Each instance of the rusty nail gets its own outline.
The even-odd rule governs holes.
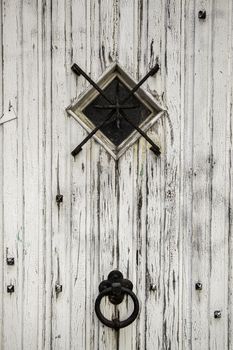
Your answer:
[[[221,311],[220,310],[216,310],[215,312],[214,310],[214,318],[221,318]]]
[[[14,257],[7,257],[6,261],[7,263],[7,265],[14,265]]]
[[[10,284],[11,285],[7,285],[7,293],[13,293],[14,291],[14,285]]]
[[[62,285],[58,284],[56,284],[55,287],[55,291],[57,294],[62,292]]]
[[[198,18],[201,19],[206,19],[206,11],[204,10],[200,10],[198,13]]]
[[[195,289],[198,290],[202,290],[202,283],[201,282],[197,282],[195,285]]]
[[[150,287],[151,292],[152,291],[156,291],[157,289],[157,288],[156,284],[151,284]]]
[[[63,201],[63,195],[61,194],[57,194],[56,197],[56,202],[58,203],[62,203]]]

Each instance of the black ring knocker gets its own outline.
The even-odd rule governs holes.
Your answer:
[[[95,302],[95,311],[97,316],[102,323],[107,326],[116,330],[118,330],[127,326],[133,322],[136,318],[139,312],[139,304],[138,300],[136,296],[132,290],[133,286],[132,282],[126,279],[124,279],[122,274],[119,270],[114,270],[108,275],[108,279],[101,282],[99,286],[99,291],[100,293],[97,298]],[[132,299],[134,304],[134,309],[131,315],[125,320],[121,321],[117,318],[112,320],[108,320],[102,313],[100,309],[101,300],[106,296],[108,296],[111,303],[115,305],[120,304],[123,300],[125,295],[129,295]]]

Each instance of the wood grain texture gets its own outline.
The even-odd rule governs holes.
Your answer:
[[[233,348],[233,324],[232,153],[232,47],[232,4],[230,0],[183,0],[105,0],[66,0],[8,1],[1,2],[0,51],[0,73],[3,79],[0,88],[0,261],[0,349],[69,349],[89,350],[212,349],[225,350]],[[73,118],[67,115],[66,108],[89,86],[84,78],[75,76],[70,68],[75,61],[95,80],[116,60],[138,81],[158,62],[161,68],[155,77],[150,77],[143,86],[167,112],[148,130],[148,134],[161,148],[161,156],[157,159],[143,138],[139,138],[116,162],[96,140],[91,139],[74,159],[69,152],[88,134]],[[132,281],[140,303],[140,314],[135,322],[118,333],[102,325],[95,315],[94,306],[99,284],[111,270],[118,268]],[[133,310],[129,297],[120,305],[117,312],[105,297],[100,308],[110,319],[118,314],[122,320]],[[6,263],[7,256],[15,256],[15,265],[9,267]],[[15,292],[10,295],[5,289],[9,283],[15,284]],[[205,21],[198,18],[198,11],[205,9],[207,14]],[[195,284],[198,280],[203,284],[203,291],[196,291]],[[62,284],[62,293],[55,293],[55,284]],[[57,204],[56,194],[63,194],[63,203]],[[213,313],[219,309],[223,316],[216,320]]]

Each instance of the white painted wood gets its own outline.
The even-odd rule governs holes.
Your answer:
[[[3,124],[12,120],[16,119],[17,117],[16,113],[13,106],[12,106],[10,101],[9,100],[9,105],[7,109],[6,107],[6,112],[3,112],[0,118],[0,124]]]
[[[0,239],[0,261],[4,261],[4,251],[3,218],[3,127],[4,126],[0,125],[0,190],[0,233],[1,231]],[[0,268],[0,278],[1,282],[0,287],[0,314],[3,315],[3,295],[4,291],[3,280],[4,282],[3,276],[4,276],[3,272],[3,268]],[[4,26],[0,26],[0,73],[2,77],[3,72],[2,59],[2,50],[3,44],[2,27]],[[3,339],[3,318],[1,318],[0,327],[0,341],[1,347],[3,347],[2,343]],[[0,99],[0,112],[1,116],[3,114],[3,110],[4,108],[2,99]],[[3,87],[1,83],[0,88],[0,94],[2,97],[3,91]],[[2,21],[2,6],[0,6],[0,17]]]
[[[23,104],[22,113],[23,123],[22,127],[23,145],[22,151],[23,153],[23,206],[24,210],[23,217],[23,248],[24,252],[23,259],[24,268],[23,273],[23,314],[24,314],[22,335],[23,339],[22,347],[34,349],[38,348],[38,329],[39,321],[38,317],[39,295],[39,273],[38,266],[40,249],[39,244],[40,231],[39,230],[39,163],[38,152],[39,130],[39,117],[38,110],[39,106],[38,93],[38,85],[39,79],[36,67],[38,64],[38,40],[37,36],[38,24],[37,17],[38,11],[38,7],[36,3],[23,2],[22,7],[22,39],[24,43],[22,70],[22,79],[23,93],[22,98]]]
[[[206,101],[210,101],[210,95],[212,88],[209,84],[211,71],[211,56],[210,52],[211,48],[211,21],[202,21],[196,16],[193,29],[194,33],[194,46],[195,58],[193,61],[193,82],[194,86],[193,97],[193,114],[192,127],[193,131],[192,160],[192,242],[192,278],[191,282],[192,288],[192,345],[194,349],[199,349],[209,345],[209,295],[210,291],[209,286],[209,261],[210,263],[209,248],[210,216],[208,209],[210,204],[211,168],[210,158],[211,154],[210,143],[211,145],[210,116],[210,104]],[[204,4],[202,1],[194,6],[195,13],[201,7],[205,8],[210,17],[211,9],[207,0]],[[195,285],[198,281],[202,283],[203,287],[203,292],[195,290]]]
[[[181,130],[180,125],[181,114],[180,105],[181,93],[180,77],[181,73],[181,39],[180,24],[182,16],[180,1],[169,1],[165,9],[166,26],[164,39],[165,49],[165,58],[162,62],[163,66],[163,73],[165,76],[165,99],[168,111],[168,117],[164,126],[165,132],[165,139],[166,149],[165,153],[164,176],[165,177],[164,190],[165,195],[164,204],[163,239],[164,243],[164,269],[163,273],[164,293],[164,300],[163,323],[164,330],[163,335],[163,344],[168,348],[178,349],[181,337],[179,333],[181,329],[181,321],[179,305],[182,301],[181,297],[180,288],[181,281],[180,276],[180,265],[182,257],[180,249],[180,232],[179,228],[180,212],[180,137]]]
[[[119,185],[118,192],[119,190],[118,217],[119,215],[118,238],[119,254],[118,267],[123,274],[132,281],[135,287],[137,283],[136,274],[137,276],[137,267],[136,263],[137,255],[137,224],[135,220],[137,216],[137,174],[138,160],[137,155],[138,143],[135,143],[118,161],[119,178],[118,179]],[[119,31],[118,58],[122,65],[130,74],[133,78],[137,78],[137,52],[138,30],[137,24],[138,18],[138,1],[129,2],[124,0],[120,3],[119,14]],[[136,337],[137,325],[135,322],[128,327],[122,330],[119,334],[119,348],[136,349],[137,344]],[[119,307],[120,317],[124,318],[126,314],[131,312],[130,308],[125,308],[123,305]],[[127,31],[121,30],[127,22]]]
[[[10,338],[12,349],[20,348],[21,344],[22,330],[21,314],[22,310],[20,302],[21,300],[21,279],[17,273],[17,269],[13,266],[6,265],[6,261],[7,257],[14,257],[16,266],[21,260],[21,244],[18,240],[18,210],[17,206],[18,184],[18,172],[17,133],[17,123],[12,116],[12,109],[14,109],[14,118],[17,113],[18,73],[17,55],[19,46],[18,44],[19,38],[17,32],[17,18],[19,14],[19,7],[7,1],[2,6],[2,17],[3,21],[2,38],[2,77],[4,77],[4,84],[2,85],[3,117],[0,121],[2,123],[6,122],[2,128],[2,209],[2,232],[4,232],[2,250],[2,263],[3,269],[2,290],[3,302],[2,317],[4,321],[2,331],[1,347],[6,349]],[[17,293],[7,294],[7,285],[13,285]],[[11,32],[11,36],[9,41],[9,32]],[[22,270],[20,267],[21,275],[22,277]]]
[[[229,322],[228,327],[228,333],[227,337],[228,341],[228,347],[231,348],[233,347],[233,295],[232,291],[233,281],[233,261],[232,256],[233,250],[232,227],[233,227],[232,214],[233,190],[232,183],[233,183],[232,160],[233,156],[232,147],[233,147],[232,140],[232,122],[233,118],[232,111],[232,80],[231,78],[233,70],[232,71],[233,65],[232,59],[233,49],[233,37],[232,32],[233,28],[232,24],[232,4],[229,0],[229,17],[228,21],[229,27],[229,38],[228,36],[229,49],[228,58],[229,56],[228,84],[227,88],[228,92],[227,115],[228,115],[227,128],[227,134],[228,146],[227,144],[229,158],[226,164],[228,171],[228,186],[229,192],[227,197],[228,201],[228,216],[229,220],[228,225],[228,242],[229,246],[228,257],[229,266],[228,267],[229,271],[228,300],[228,318]]]
[[[211,101],[212,105],[211,118],[211,167],[211,204],[210,211],[211,215],[210,226],[210,313],[211,320],[210,325],[210,348],[214,349],[227,348],[228,344],[227,336],[228,332],[228,262],[228,239],[229,215],[228,211],[229,175],[226,171],[226,166],[228,163],[228,148],[229,148],[227,127],[228,123],[228,94],[227,90],[228,72],[228,55],[222,55],[222,52],[228,52],[229,48],[229,40],[222,39],[230,37],[228,20],[229,2],[223,9],[220,3],[214,2],[212,10],[212,28],[213,32],[212,41],[212,88]],[[220,310],[222,314],[221,319],[214,319],[213,314],[215,310]],[[221,10],[222,15],[218,16]],[[223,117],[219,118],[220,114]]]
[[[71,20],[70,16],[71,2],[52,1],[52,36],[51,40],[52,50],[52,80],[51,84],[52,88],[51,104],[52,108],[52,212],[52,272],[53,276],[52,283],[52,349],[70,349],[70,339],[71,321],[70,317],[71,305],[70,295],[71,291],[70,284],[70,265],[71,237],[70,233],[71,227],[70,215],[71,197],[71,188],[70,184],[71,178],[70,168],[71,158],[69,157],[70,141],[70,127],[67,121],[67,116],[63,105],[70,103],[70,70],[67,69],[71,64]],[[57,203],[56,199],[57,194],[63,195],[63,203]],[[62,293],[56,293],[55,289],[57,285],[62,285]]]
[[[183,256],[181,269],[183,282],[182,291],[181,313],[183,318],[182,323],[182,345],[184,349],[189,349],[192,345],[192,328],[195,321],[192,317],[192,294],[194,288],[192,278],[192,197],[193,151],[193,106],[194,86],[193,82],[194,68],[194,24],[196,20],[195,16],[193,15],[196,11],[194,2],[189,1],[184,4],[182,9],[183,17],[183,29],[182,48],[184,51],[184,56],[181,61],[182,83],[182,98],[181,121],[181,128],[183,132],[181,135],[181,169],[182,173],[181,182],[181,209],[183,214],[180,219],[181,225],[180,225],[182,244],[182,252]],[[202,337],[200,337],[198,342],[202,342]]]
[[[71,240],[71,317],[72,321],[71,326],[71,349],[75,349],[86,350],[86,338],[87,324],[85,321],[87,310],[87,306],[86,301],[89,296],[89,291],[87,288],[87,248],[88,244],[87,242],[88,236],[87,225],[85,213],[87,206],[89,192],[88,185],[88,164],[86,163],[87,149],[85,147],[79,156],[72,160],[72,196],[71,219],[71,231],[72,233]],[[87,20],[86,5],[84,1],[73,1],[72,7],[73,11],[72,16],[72,42],[78,44],[73,46],[73,62],[79,62],[86,70],[86,58],[87,54],[86,41],[86,34]],[[77,122],[70,119],[71,135],[71,150],[77,146],[78,140],[83,139],[87,134],[82,127],[77,127]],[[72,93],[78,95],[86,88],[86,81],[72,77],[75,84],[75,88]]]
[[[20,2],[5,1],[1,4],[0,49],[1,94],[0,125],[0,280],[0,349],[78,349],[82,350],[155,349],[232,349],[233,312],[232,285],[233,275],[232,251],[232,5],[231,1],[210,0],[184,1],[120,0],[95,1],[73,0],[37,1]],[[95,81],[117,61],[137,82],[158,60],[161,70],[142,86],[166,112],[154,122],[145,126],[146,133],[161,147],[162,155],[157,159],[143,138],[132,139],[125,153],[116,161],[101,144],[92,139],[74,159],[70,153],[87,134],[86,130],[67,114],[66,106],[74,106],[89,85],[83,77],[76,77],[69,67],[76,61]],[[94,306],[99,284],[116,267],[134,283],[134,290],[140,300],[140,315],[134,323],[118,333],[102,325],[95,315]],[[126,300],[118,308],[122,319],[133,309],[130,300]],[[110,318],[117,313],[106,298],[102,304],[102,311]],[[15,256],[15,266],[6,266],[6,254]],[[6,285],[14,282],[16,292],[11,295],[6,292]],[[207,18],[201,21],[197,15],[200,9],[206,9]],[[200,280],[204,286],[202,291],[195,291],[195,283]],[[62,284],[62,293],[55,294],[55,283]],[[219,309],[222,313],[222,319],[214,319],[214,311]],[[57,193],[63,194],[63,203],[56,204]]]

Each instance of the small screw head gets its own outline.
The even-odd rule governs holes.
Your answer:
[[[198,290],[202,290],[202,283],[201,282],[197,282],[195,285],[195,289]]]
[[[7,285],[7,293],[13,293],[14,291],[14,285],[10,284],[11,285]]]
[[[63,201],[63,195],[59,194],[57,194],[56,197],[56,202],[58,203],[62,203]]]
[[[14,257],[7,257],[6,261],[7,263],[7,265],[14,265]]]
[[[56,284],[55,287],[55,291],[57,294],[62,292],[62,285],[58,284]]]
[[[214,318],[221,318],[221,311],[220,310],[216,310],[215,312],[214,310]]]
[[[157,288],[156,284],[151,284],[150,287],[150,291],[156,291],[157,289]]]
[[[206,11],[204,10],[200,10],[198,13],[198,18],[201,19],[206,19]]]

